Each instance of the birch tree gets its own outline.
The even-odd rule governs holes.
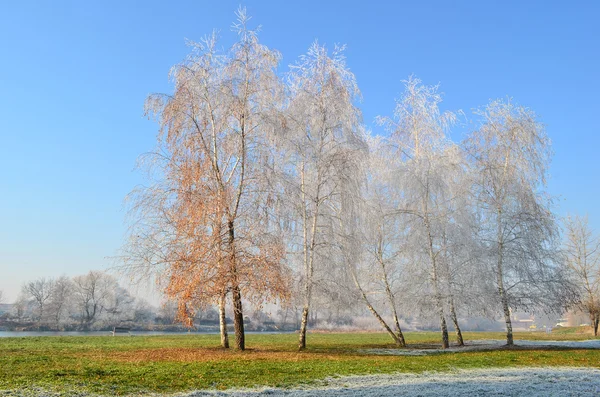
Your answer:
[[[328,253],[335,242],[329,241],[326,236],[331,235],[330,202],[341,199],[340,184],[344,182],[344,167],[349,166],[358,147],[364,147],[361,134],[361,115],[355,104],[360,95],[354,75],[347,69],[342,48],[336,47],[330,57],[325,47],[315,42],[306,55],[302,56],[289,75],[289,85],[290,97],[287,111],[285,135],[283,139],[285,148],[284,185],[294,216],[293,232],[298,236],[296,253],[300,254],[304,299],[299,338],[299,349],[306,348],[306,335],[315,281],[315,274],[327,270],[326,262],[333,260]]]
[[[445,309],[445,298],[443,288],[441,254],[443,246],[441,227],[444,217],[442,211],[448,198],[444,193],[447,189],[447,177],[456,165],[445,158],[445,149],[448,144],[446,133],[455,120],[457,115],[450,112],[442,113],[439,108],[441,97],[436,86],[425,86],[417,79],[411,76],[405,83],[405,91],[401,99],[397,102],[393,118],[379,118],[379,122],[387,127],[391,134],[390,142],[396,149],[397,156],[403,160],[403,165],[397,177],[403,191],[403,202],[399,210],[411,216],[409,229],[411,249],[423,256],[423,262],[429,269],[429,281],[440,325],[443,349],[449,346]]]
[[[351,243],[356,247],[352,250],[344,247],[342,254],[349,255],[347,259],[349,270],[361,300],[398,346],[405,347],[406,343],[401,327],[396,300],[403,297],[398,295],[397,282],[402,271],[401,262],[403,258],[402,252],[405,243],[403,215],[398,209],[400,205],[402,193],[393,182],[395,173],[401,165],[397,155],[385,139],[372,137],[367,140],[369,147],[369,157],[367,162],[365,180],[360,189],[360,205],[356,216],[360,222],[349,231],[349,236],[354,236]],[[374,298],[379,296],[382,309],[387,308],[392,315],[392,325],[384,319],[383,312],[375,307],[376,303]],[[343,209],[341,216],[350,214],[353,212]]]
[[[239,39],[227,52],[218,52],[216,34],[199,43],[192,43],[193,51],[185,61],[172,69],[171,76],[175,85],[173,95],[157,94],[148,97],[145,112],[156,116],[160,129],[157,152],[151,159],[157,170],[152,186],[136,194],[134,209],[137,219],[143,219],[132,230],[126,261],[128,268],[150,268],[161,274],[166,295],[179,301],[180,317],[191,321],[195,309],[213,303],[219,304],[221,318],[222,346],[228,345],[225,324],[226,295],[231,294],[236,345],[242,351],[245,347],[242,294],[250,301],[259,302],[265,299],[286,299],[288,273],[282,261],[284,251],[281,236],[273,232],[269,193],[264,173],[264,165],[269,162],[274,123],[272,115],[277,114],[281,89],[276,70],[280,57],[278,53],[259,43],[257,33],[247,28],[248,16],[243,8],[237,12],[238,20],[234,27]]]
[[[469,271],[473,271],[473,262],[475,258],[473,254],[474,245],[471,230],[473,226],[473,213],[469,204],[470,196],[466,165],[460,149],[456,144],[449,144],[441,155],[442,159],[447,165],[447,169],[452,171],[443,175],[446,184],[445,189],[441,190],[438,205],[442,206],[440,212],[440,236],[441,240],[440,253],[440,262],[442,278],[445,282],[445,295],[450,318],[455,330],[458,346],[465,346],[458,318],[457,305],[466,302],[461,296],[469,291],[478,283]]]
[[[600,322],[600,239],[589,226],[587,217],[573,216],[575,217],[567,217],[565,222],[566,232],[565,240],[563,250],[566,262],[571,271],[574,275],[581,297],[578,305],[579,309],[588,315],[590,319],[590,324],[594,333],[594,337],[598,335],[598,326]]]
[[[562,275],[556,254],[558,231],[554,216],[550,209],[551,202],[544,190],[550,158],[550,142],[543,127],[532,111],[508,101],[497,100],[492,102],[477,114],[483,119],[481,126],[470,135],[466,144],[476,174],[475,191],[479,214],[481,218],[479,237],[488,250],[489,270],[495,283],[496,297],[505,321],[507,344],[513,345],[511,309],[555,308],[560,311],[564,306],[565,290],[568,286]]]

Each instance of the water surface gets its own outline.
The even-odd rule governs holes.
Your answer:
[[[85,332],[81,331],[0,331],[0,338],[5,337],[28,337],[51,336],[112,336],[112,331],[89,331]],[[182,331],[178,332],[156,331],[131,331],[131,335],[145,336],[154,335],[175,335],[198,334],[216,334],[219,332],[190,332]],[[128,334],[118,334],[125,337]]]

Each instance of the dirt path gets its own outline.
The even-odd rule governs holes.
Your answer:
[[[446,349],[426,347],[423,348],[415,347],[404,349],[364,349],[358,351],[364,354],[387,355],[417,356],[426,355],[448,353],[457,353],[469,351],[479,351],[498,350],[506,348],[505,341],[499,340],[475,340],[473,341],[467,341],[464,347],[451,346],[450,348]],[[600,340],[570,341],[553,341],[541,340],[537,341],[525,340],[516,340],[513,349],[541,348],[558,349],[600,349]]]

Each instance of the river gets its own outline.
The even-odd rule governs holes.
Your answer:
[[[113,334],[109,331],[90,331],[86,332],[68,331],[0,331],[0,338],[5,337],[29,337],[52,336],[110,336]],[[182,331],[178,332],[176,331],[172,332],[164,331],[131,331],[131,336],[173,335],[209,335],[211,334],[216,335],[220,333],[217,331],[212,332],[204,331],[190,332]],[[293,333],[296,331],[246,331],[245,334],[282,334]]]
[[[5,337],[28,337],[51,336],[109,336],[113,334],[109,331],[91,331],[87,332],[67,331],[0,331],[0,338]],[[131,335],[143,336],[160,335],[183,335],[192,334],[196,335],[201,334],[218,334],[218,332],[177,332],[155,331],[132,331]]]

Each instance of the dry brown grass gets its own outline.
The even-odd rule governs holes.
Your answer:
[[[256,349],[248,349],[243,351],[209,348],[159,348],[155,349],[144,349],[132,351],[112,352],[109,354],[100,351],[86,354],[86,356],[97,359],[131,363],[154,362],[221,362],[225,360],[250,361],[258,361],[262,360],[294,362],[318,359],[336,361],[350,359],[350,355],[338,355],[309,352],[286,352]]]

